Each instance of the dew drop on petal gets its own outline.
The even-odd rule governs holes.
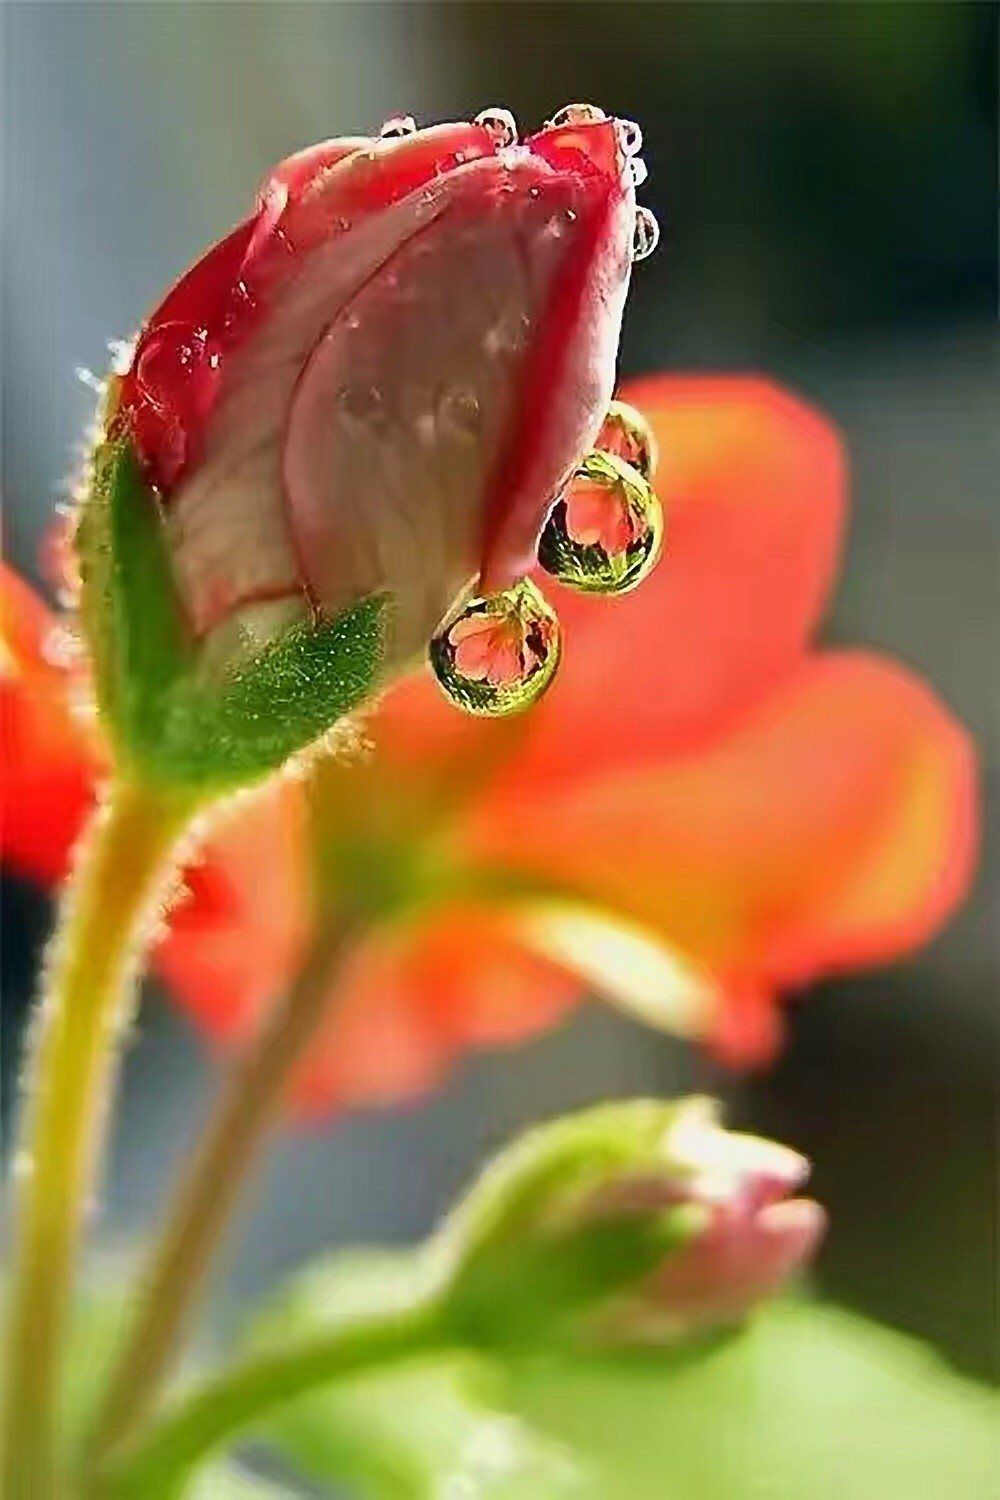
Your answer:
[[[637,189],[645,183],[648,177],[648,170],[644,161],[638,157],[629,157],[627,161],[627,170],[633,189]]]
[[[616,119],[615,123],[621,148],[624,154],[628,157],[636,156],[641,151],[643,143],[643,137],[641,129],[637,123],[622,119]]]
[[[487,131],[497,148],[509,147],[518,144],[518,128],[513,114],[508,110],[498,107],[490,107],[479,113],[475,118],[475,123]]]
[[[612,454],[638,471],[647,482],[652,482],[658,459],[656,439],[651,427],[642,413],[624,401],[615,400],[610,403],[608,412],[594,446],[598,450]]]
[[[547,128],[560,128],[566,126],[597,123],[607,119],[606,113],[599,107],[585,103],[572,103],[558,109],[547,123]]]
[[[633,261],[642,261],[656,250],[660,234],[659,225],[652,211],[643,205],[636,209],[635,223],[633,232],[632,253]]]
[[[464,600],[449,614],[429,644],[430,664],[443,691],[458,707],[476,716],[499,717],[523,711],[539,698],[553,678],[559,659],[560,637],[557,617],[535,585],[527,578],[508,590]]]
[[[417,130],[416,122],[412,114],[392,116],[383,123],[379,133],[381,140],[403,138],[415,134]]]
[[[539,564],[562,584],[586,593],[621,594],[634,588],[650,573],[659,555],[663,533],[663,515],[658,497],[642,474],[611,452],[594,451],[585,459],[551,511],[539,543]]]

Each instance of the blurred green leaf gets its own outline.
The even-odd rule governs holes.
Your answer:
[[[955,1375],[921,1345],[833,1308],[791,1303],[773,1307],[741,1332],[682,1354],[645,1353],[600,1360],[538,1359],[507,1364],[458,1355],[331,1389],[291,1403],[268,1427],[266,1437],[284,1457],[314,1479],[350,1481],[361,1495],[399,1500],[469,1494],[496,1500],[754,1500],[858,1500],[897,1494],[912,1500],[952,1500],[956,1493],[983,1495],[1000,1492],[996,1401],[990,1392]],[[298,1281],[256,1335],[262,1343],[315,1332],[375,1301],[404,1296],[410,1270],[407,1256],[379,1256],[319,1266]]]
[[[570,1500],[581,1493],[578,1461],[554,1440],[535,1431],[514,1414],[499,1409],[496,1366],[476,1356],[457,1354],[382,1375],[337,1385],[284,1406],[262,1434],[309,1478],[349,1481],[360,1495],[388,1500],[437,1500],[468,1495],[480,1500]],[[320,1263],[295,1279],[282,1297],[255,1325],[252,1344],[258,1350],[315,1334],[373,1309],[406,1304],[421,1273],[413,1254],[376,1251],[342,1255]]]
[[[471,1359],[459,1356],[332,1388],[286,1407],[267,1430],[267,1439],[310,1479],[349,1481],[357,1494],[375,1500],[445,1500],[466,1496],[481,1500],[572,1500],[593,1493],[584,1473],[585,1461],[517,1416],[490,1404],[493,1371]]]
[[[276,1485],[273,1481],[261,1479],[233,1465],[214,1465],[200,1472],[188,1492],[187,1500],[295,1500],[295,1492]]]
[[[950,1500],[957,1494],[983,1496],[1000,1493],[999,1407],[993,1394],[955,1375],[921,1345],[844,1312],[822,1306],[787,1304],[773,1307],[741,1333],[698,1358],[663,1372],[652,1359],[602,1368],[584,1366],[523,1369],[514,1377],[511,1398],[515,1410],[570,1446],[591,1455],[597,1466],[595,1500],[660,1500],[673,1495],[709,1500],[849,1500],[898,1495],[911,1500]]]

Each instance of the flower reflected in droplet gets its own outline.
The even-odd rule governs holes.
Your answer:
[[[557,619],[535,586],[526,580],[513,589],[465,602],[443,625],[431,642],[430,659],[437,679],[448,697],[467,712],[487,716],[500,716],[517,712],[533,703],[548,685],[558,664],[559,634]]]
[[[584,461],[551,512],[539,545],[539,561],[542,567],[567,586],[591,593],[621,594],[643,582],[658,559],[663,534],[662,512],[657,496],[641,474],[613,454],[596,450]]]

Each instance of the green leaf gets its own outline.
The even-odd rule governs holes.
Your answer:
[[[456,1355],[328,1389],[290,1403],[268,1425],[264,1437],[312,1479],[351,1481],[360,1495],[397,1500],[471,1493],[494,1500],[794,1500],[861,1500],[890,1495],[922,1500],[1000,1493],[996,1402],[991,1393],[955,1375],[921,1345],[834,1308],[791,1303],[773,1307],[740,1332],[687,1350],[596,1359],[550,1357],[510,1362]],[[408,1295],[413,1260],[403,1254],[321,1264],[297,1281],[256,1332],[263,1344],[317,1333],[339,1319]],[[476,1455],[493,1455],[498,1465],[486,1481],[475,1469]]]
[[[424,1500],[469,1494],[480,1500],[574,1500],[581,1492],[582,1478],[579,1459],[514,1415],[499,1408],[496,1399],[497,1368],[487,1361],[460,1352],[381,1375],[338,1384],[285,1405],[260,1434],[310,1479],[349,1482],[357,1494],[379,1500]],[[259,1350],[317,1334],[370,1309],[406,1304],[421,1273],[415,1257],[406,1253],[360,1252],[321,1263],[300,1277],[255,1328],[252,1345]]]
[[[186,1500],[295,1500],[296,1492],[279,1486],[273,1481],[257,1477],[236,1466],[228,1464],[216,1464],[200,1471],[188,1490]]]
[[[197,644],[191,637],[175,590],[158,506],[128,443],[104,444],[96,455],[93,489],[82,510],[77,542],[82,578],[81,617],[93,656],[98,705],[122,756],[157,783],[219,791],[241,786],[281,766],[289,757],[315,741],[374,691],[381,663],[386,599],[370,596],[331,620],[295,626],[253,656],[211,676],[202,671]]]
[[[787,1304],[773,1307],[746,1330],[697,1358],[664,1370],[651,1358],[605,1366],[524,1367],[513,1376],[510,1399],[517,1413],[593,1460],[597,1475],[589,1500],[662,1500],[671,1496],[713,1500],[865,1500],[882,1495],[915,1500],[952,1500],[957,1495],[1000,1494],[1000,1446],[997,1442],[998,1405],[993,1394],[955,1375],[923,1346],[841,1311],[821,1306]]]
[[[589,1493],[580,1458],[515,1415],[490,1403],[491,1373],[472,1360],[455,1357],[380,1377],[372,1377],[295,1402],[274,1419],[264,1436],[290,1461],[312,1480],[334,1480],[352,1484],[357,1494],[376,1500],[415,1500],[419,1497],[475,1496],[477,1500],[572,1500]]]

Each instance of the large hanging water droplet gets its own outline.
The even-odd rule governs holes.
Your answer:
[[[652,429],[643,414],[623,400],[613,400],[595,444],[597,450],[615,455],[640,473],[647,482],[652,482],[658,459],[657,443]]]
[[[663,537],[663,514],[658,498],[642,474],[611,452],[595,451],[588,455],[551,511],[539,543],[539,564],[562,583],[585,593],[624,594],[643,581],[657,561]]]
[[[475,716],[498,717],[522,711],[535,702],[553,679],[561,650],[557,617],[532,581],[525,579],[509,590],[462,601],[445,620],[429,644],[430,662],[442,690],[456,705]]]

